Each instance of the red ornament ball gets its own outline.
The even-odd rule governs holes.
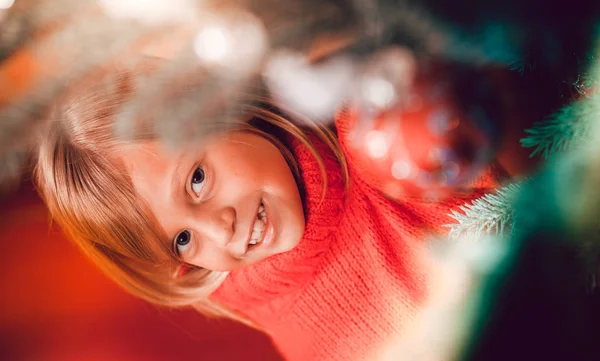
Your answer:
[[[368,110],[356,108],[351,110],[351,127],[348,144],[360,170],[366,170],[363,176],[393,198],[412,196],[439,199],[468,186],[480,173],[493,157],[495,145],[493,127],[483,108],[476,104],[466,107],[459,106],[449,87],[441,83],[432,83],[420,80],[394,107],[383,110]]]

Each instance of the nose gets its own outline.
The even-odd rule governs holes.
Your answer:
[[[235,232],[236,214],[234,207],[222,207],[203,210],[202,215],[196,214],[194,215],[197,231],[204,242],[209,241],[221,248],[226,248],[228,244],[232,241]]]

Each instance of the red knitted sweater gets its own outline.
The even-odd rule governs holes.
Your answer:
[[[345,144],[347,133],[347,120],[341,116],[336,122],[341,144],[348,161],[350,182],[347,192],[339,165],[325,145],[318,144],[318,148],[325,161],[328,185],[326,197],[321,203],[321,174],[316,162],[310,153],[296,142],[293,151],[300,167],[305,185],[307,219],[304,237],[296,248],[289,252],[271,257],[251,267],[231,272],[225,282],[212,296],[216,300],[246,315],[264,329],[287,360],[373,360],[385,342],[401,334],[405,325],[414,315],[427,296],[426,270],[416,261],[414,244],[425,241],[429,232],[442,232],[444,224],[454,223],[448,215],[451,209],[481,195],[495,182],[480,182],[481,187],[468,196],[450,198],[441,203],[430,203],[418,201],[393,202],[384,197],[363,175]]]

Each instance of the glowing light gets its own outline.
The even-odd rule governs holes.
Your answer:
[[[15,1],[16,0],[0,0],[0,10],[5,10],[10,8],[14,5]]]
[[[376,53],[369,61],[365,70],[365,75],[377,79],[381,79],[386,81],[391,84],[395,93],[404,94],[408,93],[411,88],[417,72],[417,62],[412,52],[407,49],[399,47],[389,47]]]
[[[194,46],[195,51],[198,57],[204,61],[210,63],[220,62],[230,55],[234,41],[233,40],[230,32],[226,28],[214,26],[208,27],[201,30],[195,39]]]
[[[362,92],[365,100],[372,105],[379,108],[383,108],[387,107],[393,103],[396,98],[396,92],[392,83],[382,78],[370,77],[364,80]]]
[[[258,64],[262,60],[267,48],[267,35],[262,22],[250,13],[238,11],[230,13],[224,13],[215,16],[206,13],[200,21],[203,25],[196,35],[193,46],[196,54],[202,63],[214,71],[219,71],[225,75],[241,76],[250,73]]]
[[[195,16],[195,7],[192,0],[146,0],[142,1],[136,0],[99,0],[100,5],[111,17],[118,18],[132,19],[151,24],[162,23],[170,23],[193,20]]]
[[[385,157],[388,153],[390,146],[389,142],[386,136],[382,131],[372,130],[367,133],[365,137],[366,143],[366,148],[369,155],[373,158],[379,159]]]
[[[408,178],[411,174],[411,167],[409,163],[405,161],[400,160],[394,162],[391,169],[392,176],[397,179],[400,180]]]
[[[266,84],[277,99],[292,109],[304,115],[318,119],[327,120],[331,119],[351,90],[354,67],[350,60],[343,58],[333,59],[320,65],[311,65],[302,55],[288,51],[279,51],[268,62],[263,74]]]

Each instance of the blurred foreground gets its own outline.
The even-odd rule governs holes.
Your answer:
[[[276,361],[281,359],[266,336],[244,326],[228,321],[209,321],[193,310],[175,311],[157,308],[126,294],[91,265],[60,232],[49,227],[46,209],[29,184],[24,184],[19,191],[0,200],[0,288],[0,360],[5,361],[139,361],[196,360],[210,361],[247,360]]]

